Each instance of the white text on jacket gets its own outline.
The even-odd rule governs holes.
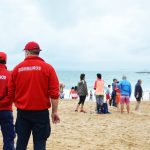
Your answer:
[[[0,80],[6,80],[6,76],[2,75],[0,75]]]
[[[29,71],[34,71],[32,70],[39,71],[41,70],[41,66],[25,66],[27,67],[22,67],[18,69],[18,72]]]

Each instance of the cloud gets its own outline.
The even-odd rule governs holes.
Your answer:
[[[150,64],[148,57],[150,53],[150,46],[149,42],[150,34],[150,23],[149,19],[150,15],[149,2],[148,0],[140,1],[142,0],[129,0],[125,1],[115,0],[114,1],[110,0],[105,1],[103,0],[78,0],[72,1],[68,0],[42,1],[28,0],[24,1],[14,0],[2,0],[0,3],[0,16],[2,19],[0,25],[0,34],[1,32],[0,41],[1,49],[6,51],[10,56],[9,65],[11,68],[23,59],[24,55],[22,50],[27,41],[34,40],[40,43],[42,50],[41,56],[47,61],[52,64],[58,69],[70,69],[83,70],[81,69],[95,70],[99,69],[106,70],[129,70],[142,68]]]

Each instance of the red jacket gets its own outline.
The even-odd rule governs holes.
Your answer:
[[[50,108],[50,99],[58,99],[59,97],[59,84],[57,76],[53,67],[49,64],[45,63],[43,59],[37,56],[28,56],[25,60],[16,66],[13,71],[11,77],[9,84],[8,92],[9,100],[10,98],[13,102],[14,100],[15,105],[18,109],[25,110],[44,110]]]
[[[12,110],[12,102],[11,104],[7,96],[8,95],[7,91],[8,93],[8,81],[10,77],[10,71],[8,71],[6,66],[4,64],[0,64],[0,110]]]

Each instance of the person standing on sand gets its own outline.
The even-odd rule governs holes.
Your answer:
[[[87,84],[85,80],[85,74],[81,74],[80,77],[80,81],[78,83],[77,90],[79,97],[79,103],[78,103],[76,108],[75,111],[79,111],[78,110],[81,103],[81,108],[80,112],[82,112],[86,113],[86,112],[83,107],[84,107],[84,103],[86,98],[86,96],[88,96]]]
[[[60,122],[59,116],[57,112],[58,105],[59,91],[59,82],[57,76],[53,67],[45,62],[42,58],[38,57],[41,50],[39,45],[35,42],[30,42],[26,44],[24,49],[25,53],[25,57],[24,61],[18,64],[14,69],[11,76],[9,84],[8,92],[8,96],[10,100],[14,101],[15,105],[17,108],[17,116],[15,126],[16,131],[17,135],[17,141],[16,150],[26,150],[29,139],[32,131],[34,147],[34,150],[46,150],[46,143],[47,139],[50,135],[51,131],[49,115],[49,109],[52,104],[52,122],[55,124]]]
[[[90,90],[90,94],[89,101],[93,101],[93,95],[92,90]]]
[[[101,113],[101,109],[104,101],[104,79],[103,81],[102,76],[99,72],[97,75],[97,80],[95,82],[94,87],[96,98],[96,107],[97,113]]]
[[[123,76],[122,79],[122,81],[120,81],[118,87],[120,90],[121,97],[120,98],[121,109],[121,113],[123,113],[124,108],[124,104],[126,103],[126,107],[128,114],[130,110],[130,104],[129,106],[130,102],[130,98],[131,94],[132,91],[130,82],[127,80],[126,76]]]
[[[13,119],[12,106],[12,102],[10,102],[7,96],[8,94],[8,81],[10,77],[11,72],[7,70],[6,64],[7,60],[7,56],[6,53],[2,52],[0,52],[0,124],[1,130],[3,137],[3,143],[4,141],[3,148],[5,150],[12,150],[16,149],[14,147],[15,129],[14,131]]]
[[[71,96],[72,99],[78,99],[77,88],[77,86],[73,87],[72,87],[69,94],[69,98]]]
[[[121,96],[120,91],[118,87],[118,84],[115,88],[116,94],[116,105],[118,113],[120,110],[119,111],[120,98]],[[118,81],[117,84],[119,83]]]
[[[106,99],[108,105],[110,102],[110,96],[111,92],[110,91],[111,85],[108,85],[107,89],[105,95],[106,93]]]
[[[135,86],[134,96],[135,96],[137,103],[135,109],[137,112],[139,109],[139,105],[140,105],[143,94],[143,91],[141,86],[142,82],[143,81],[139,79]]]
[[[78,99],[79,96],[78,95],[77,86],[75,86],[74,89],[75,93],[74,94],[74,99]]]
[[[113,79],[112,87],[112,91],[111,98],[109,102],[111,103],[109,103],[111,107],[112,104],[115,108],[116,106],[116,93],[115,89],[117,85],[117,79]]]
[[[59,83],[60,96],[60,99],[64,99],[65,95],[64,92],[65,84],[61,82],[62,83]]]

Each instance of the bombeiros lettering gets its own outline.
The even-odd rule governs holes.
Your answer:
[[[0,80],[6,80],[6,76],[4,75],[0,75]]]
[[[41,70],[41,66],[25,66],[27,67],[22,67],[18,69],[18,72],[29,71],[34,71],[32,70],[36,71],[40,71]]]

